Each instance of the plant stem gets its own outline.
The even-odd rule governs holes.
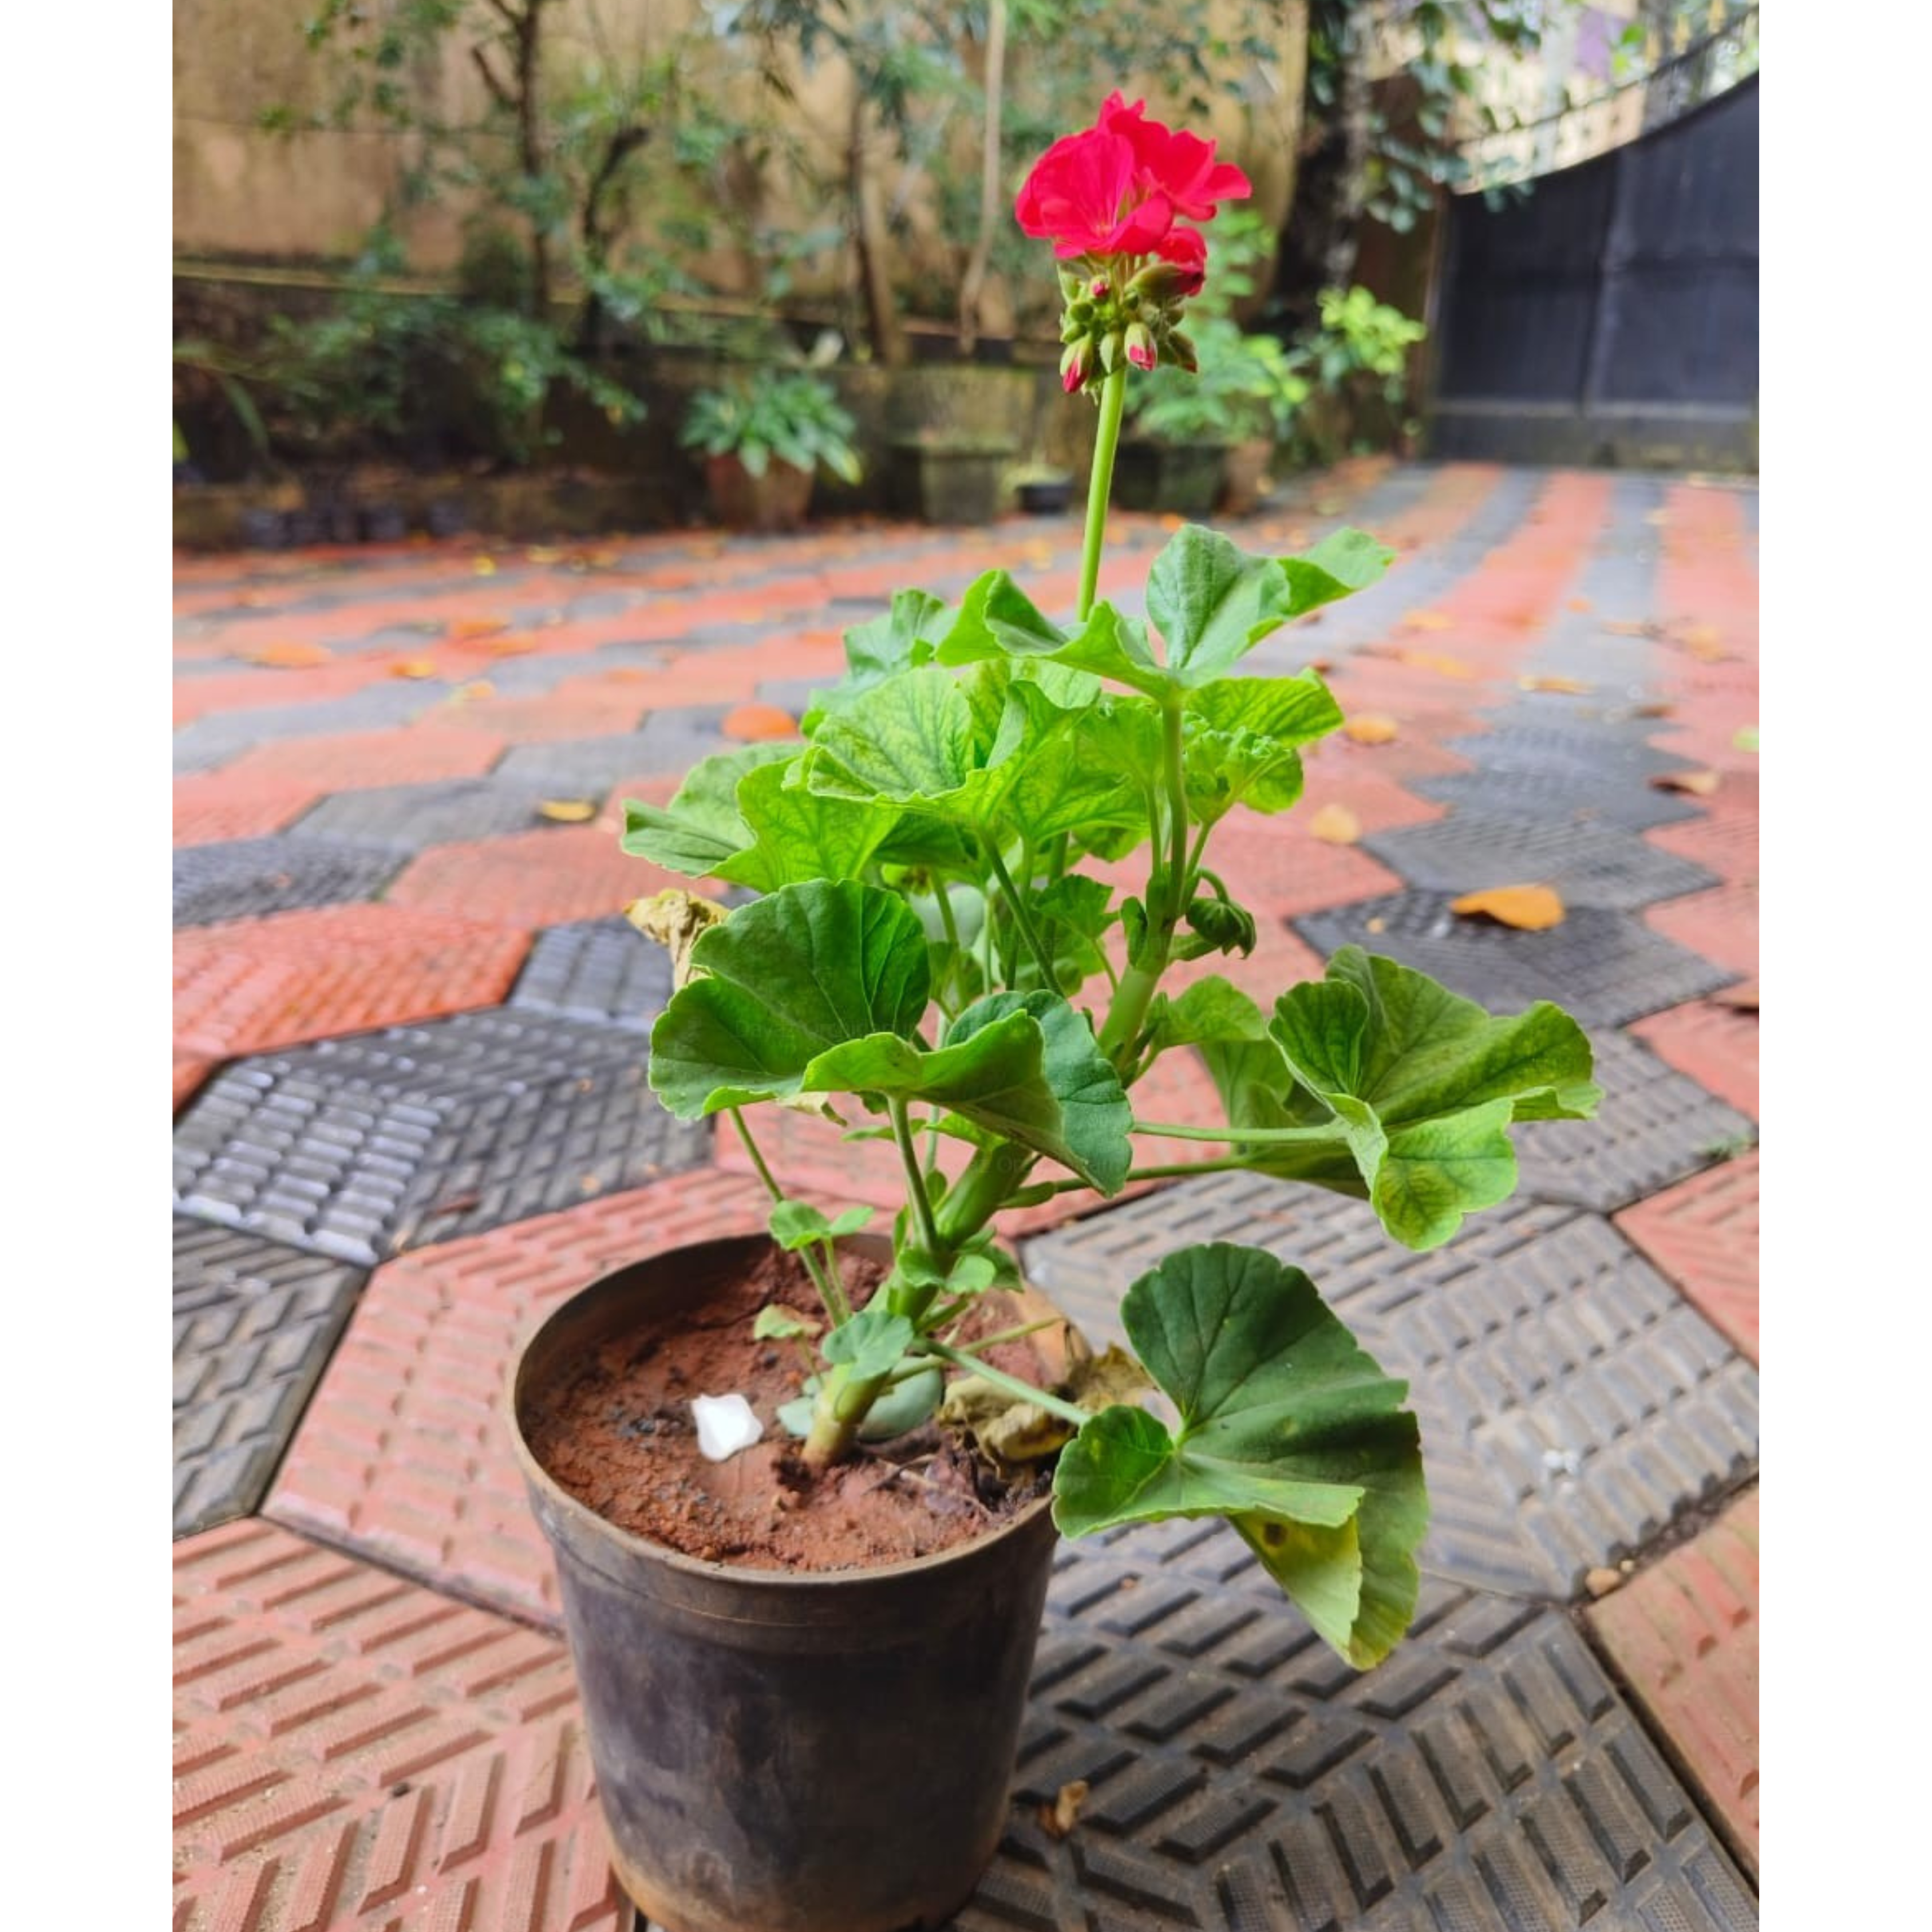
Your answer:
[[[1114,467],[1124,409],[1127,368],[1124,362],[1106,377],[1102,385],[1088,501],[1077,620],[1083,622],[1090,614],[1096,596]]]
[[[949,1342],[961,1353],[976,1355],[992,1348],[1062,1324],[1064,1318],[1056,1315],[1012,1327],[974,1341]]]
[[[797,1251],[820,1297],[833,1327],[842,1326],[851,1318],[852,1310],[844,1295],[835,1251],[830,1240],[824,1244],[825,1252],[823,1265],[808,1247]],[[787,1198],[761,1154],[740,1108],[732,1108],[729,1112],[758,1174],[775,1204]]]
[[[998,848],[989,843],[987,848],[994,874],[1013,912],[1015,920],[1041,974],[1042,985],[1048,992],[1059,990],[1050,961],[1033,924],[1030,914]]]
[[[922,1345],[926,1352],[963,1369],[1024,1401],[1030,1402],[1078,1427],[1088,1420],[1090,1412],[952,1347],[929,1338]]]
[[[1340,1144],[1346,1138],[1340,1124],[1275,1129],[1244,1128],[1231,1125],[1209,1128],[1135,1120],[1130,1127],[1131,1132],[1151,1136],[1228,1144],[1291,1144],[1326,1142]]]
[[[940,1252],[940,1243],[909,1120],[906,1103],[901,1096],[888,1096],[888,1105],[896,1140],[898,1147],[907,1176],[912,1207],[923,1234],[926,1246],[936,1257]]]

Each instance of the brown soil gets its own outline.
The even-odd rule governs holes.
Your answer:
[[[615,1526],[697,1558],[748,1569],[832,1571],[893,1564],[938,1553],[997,1528],[1050,1486],[1048,1472],[1010,1488],[969,1448],[932,1424],[886,1445],[868,1446],[815,1480],[796,1460],[796,1444],[776,1420],[777,1407],[796,1396],[806,1369],[799,1343],[755,1341],[751,1331],[758,1310],[772,1302],[818,1318],[822,1311],[808,1275],[794,1258],[770,1249],[748,1276],[722,1287],[700,1314],[645,1319],[608,1341],[574,1380],[543,1394],[525,1420],[530,1449],[560,1486]],[[734,1392],[746,1395],[766,1432],[760,1442],[721,1464],[700,1454],[689,1398]],[[1047,1352],[1028,1338],[989,1352],[994,1364],[1042,1385],[1054,1377]],[[990,1334],[1030,1318],[1004,1295],[987,1295],[966,1334]],[[884,1273],[875,1263],[848,1264],[848,1293],[862,1307]]]

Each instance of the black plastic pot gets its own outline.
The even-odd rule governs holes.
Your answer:
[[[592,1763],[620,1881],[635,1904],[669,1932],[914,1932],[945,1925],[969,1897],[999,1840],[1054,1543],[1048,1502],[1043,1498],[997,1533],[933,1558],[872,1570],[801,1576],[702,1563],[617,1528],[560,1488],[529,1451],[522,1419],[605,1340],[651,1312],[692,1310],[752,1265],[768,1244],[762,1236],[710,1242],[661,1256],[604,1277],[554,1310],[524,1344],[507,1396],[512,1432],[536,1514],[554,1553]]]
[[[1022,482],[1016,487],[1019,508],[1030,514],[1052,515],[1065,514],[1071,505],[1074,487],[1073,478],[1069,476]]]

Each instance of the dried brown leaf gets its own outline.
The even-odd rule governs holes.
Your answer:
[[[1053,1802],[1038,1808],[1038,1821],[1042,1829],[1056,1840],[1064,1840],[1075,1828],[1081,1808],[1090,1792],[1088,1781],[1076,1779],[1060,1786]]]
[[[1550,692],[1565,694],[1587,694],[1594,688],[1588,682],[1564,676],[1553,675],[1525,675],[1518,678],[1519,688],[1527,692]]]
[[[1336,845],[1352,845],[1358,842],[1362,831],[1359,820],[1346,806],[1331,802],[1322,806],[1315,814],[1308,827],[1312,836],[1318,840]]]
[[[1651,787],[1662,790],[1684,793],[1699,796],[1710,796],[1716,793],[1720,784],[1720,775],[1715,770],[1702,770],[1652,775],[1648,781]]]
[[[471,618],[453,620],[448,627],[448,635],[453,640],[472,640],[494,636],[508,628],[508,620],[502,618]]]
[[[1451,910],[1459,916],[1487,918],[1506,926],[1523,931],[1543,931],[1562,922],[1566,910],[1559,895],[1546,886],[1531,884],[1494,887],[1464,895],[1451,902]]]
[[[598,808],[596,801],[578,798],[574,800],[548,800],[538,802],[536,809],[541,818],[555,822],[572,824],[586,822],[596,817]]]
[[[269,644],[243,654],[245,662],[260,668],[294,669],[315,667],[332,662],[332,654],[326,646],[314,643],[286,642]]]
[[[1713,1003],[1734,1010],[1756,1013],[1759,1010],[1759,981],[1755,976],[1749,980],[1720,990],[1709,996]]]
[[[1448,677],[1461,680],[1473,680],[1478,674],[1472,667],[1459,658],[1444,654],[1404,650],[1395,653],[1399,662],[1412,668],[1430,670]]]
[[[1448,628],[1454,620],[1447,614],[1432,609],[1414,609],[1406,613],[1402,621],[1405,627],[1414,629],[1432,631]]]
[[[1343,727],[1346,736],[1354,742],[1366,746],[1382,745],[1395,740],[1399,734],[1396,721],[1384,714],[1365,712],[1348,720]]]
[[[437,668],[433,661],[425,658],[398,660],[390,667],[390,676],[399,678],[416,680],[433,678],[438,674]]]

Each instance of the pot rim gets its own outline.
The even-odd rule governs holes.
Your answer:
[[[775,1246],[769,1234],[747,1234],[680,1244],[606,1270],[530,1319],[519,1336],[496,1406],[526,1483],[539,1490],[549,1503],[634,1556],[695,1579],[728,1577],[755,1591],[827,1590],[928,1574],[972,1556],[1029,1528],[1054,1502],[1052,1490],[1022,1507],[1000,1527],[934,1554],[897,1563],[830,1571],[759,1569],[697,1558],[619,1526],[563,1488],[536,1458],[526,1440],[518,1412],[518,1396],[524,1364],[543,1331],[619,1276],[650,1263],[668,1264],[679,1256],[739,1246],[752,1250]]]

